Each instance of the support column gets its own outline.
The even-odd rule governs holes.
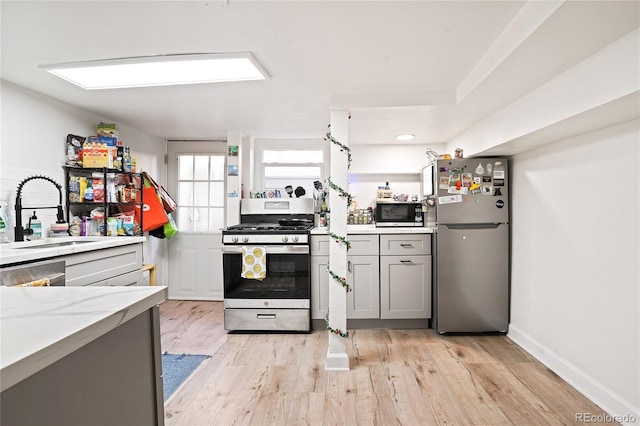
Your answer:
[[[334,279],[329,278],[329,328],[347,333],[346,308],[346,288]],[[327,371],[350,371],[349,359],[346,349],[347,339],[329,329],[328,336],[328,348],[325,369]],[[347,238],[347,199],[340,196],[340,193],[331,188],[329,196],[331,214],[329,228],[331,233]],[[332,182],[344,191],[348,190],[348,153],[334,143],[329,142],[331,146],[331,156],[330,177]],[[329,262],[331,271],[339,277],[347,277],[347,248],[345,244],[330,236],[330,249]],[[343,145],[348,146],[348,111],[341,110],[337,111],[332,110],[330,116],[330,129],[332,137]]]

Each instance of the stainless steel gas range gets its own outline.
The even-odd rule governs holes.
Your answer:
[[[311,286],[310,279],[310,231],[313,227],[314,211],[313,199],[305,198],[241,199],[241,224],[227,227],[222,233],[223,249],[224,301],[224,326],[227,331],[284,331],[309,332],[311,328],[310,301]],[[250,277],[246,272],[248,257],[251,262],[256,261],[254,253],[263,258],[266,274],[262,277]]]

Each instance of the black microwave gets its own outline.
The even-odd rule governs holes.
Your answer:
[[[376,206],[375,218],[376,222],[376,227],[424,227],[424,217],[422,209],[422,204],[419,202],[378,202]]]

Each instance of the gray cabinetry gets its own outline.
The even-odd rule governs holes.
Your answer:
[[[324,319],[328,311],[329,299],[329,275],[326,270],[329,258],[329,255],[314,255],[312,248],[311,257],[311,316],[312,320]],[[328,238],[321,236],[312,236],[312,240],[324,238],[328,244]]]
[[[140,425],[159,426],[164,425],[164,414],[159,319],[158,307],[154,306],[99,337],[4,391],[0,395],[1,406],[0,421],[1,425],[40,425],[57,426],[80,425],[105,426],[120,425]]]
[[[66,286],[118,286],[139,285],[143,282],[142,265],[142,243],[137,243],[122,246],[86,252],[60,257],[66,264]]]
[[[380,318],[379,257],[377,254],[367,256],[359,255],[347,257],[348,261],[347,282],[351,285],[352,291],[347,293],[347,319],[375,319]]]
[[[348,239],[351,245],[347,258],[347,281],[353,290],[347,293],[347,319],[376,319],[380,317],[379,258],[379,235],[372,235],[348,235]]]
[[[380,235],[380,319],[416,319],[431,318],[431,236],[423,234]]]
[[[351,245],[347,258],[347,281],[353,289],[347,293],[347,319],[362,319],[379,318],[379,235],[349,235],[348,238]],[[329,291],[329,283],[330,277],[326,269],[329,258],[329,237],[325,235],[311,235],[311,284],[312,288],[311,307],[312,319],[324,319],[328,311]]]

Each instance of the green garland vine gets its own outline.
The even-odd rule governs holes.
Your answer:
[[[330,177],[328,177],[327,180],[329,187],[333,190],[337,192],[342,198],[346,198],[347,202],[348,206],[351,202],[353,198],[349,193],[337,185],[332,181]]]
[[[340,331],[342,330],[332,328],[329,324],[329,313],[328,311],[325,317],[326,328],[332,333],[338,335],[339,335],[344,338],[347,338],[349,335],[348,331],[346,332]]]
[[[351,244],[345,237],[337,235],[338,234],[332,233],[328,228],[327,233],[330,237],[335,239],[337,243],[341,243],[345,245],[348,251],[351,247]]]
[[[325,140],[327,140],[333,143],[341,148],[341,152],[342,151],[347,153],[348,168],[350,168],[351,162],[352,161],[351,154],[351,149],[347,146],[341,143],[334,138],[331,134],[330,129],[326,134]]]
[[[327,265],[327,271],[332,278],[337,282],[341,284],[346,290],[348,292],[352,291],[351,287],[348,284],[345,277],[341,277],[334,273],[330,268],[329,262]]]

